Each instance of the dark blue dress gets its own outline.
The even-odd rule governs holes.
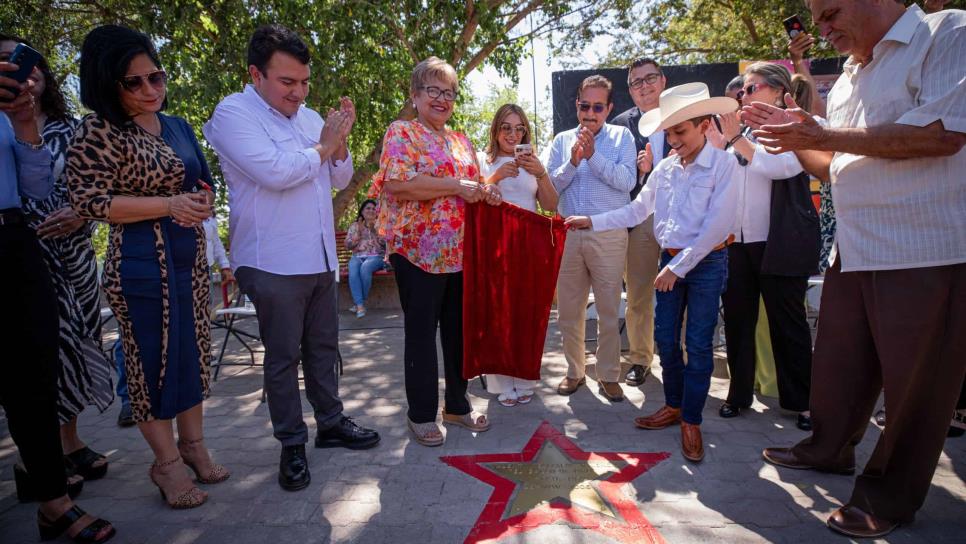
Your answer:
[[[170,419],[201,402],[207,393],[210,338],[208,310],[209,290],[203,226],[187,228],[175,224],[169,217],[133,223],[111,224],[110,242],[103,274],[104,291],[120,326],[130,400],[135,420]],[[67,173],[72,205],[82,216],[109,221],[110,199],[116,196],[169,196],[200,189],[199,179],[212,186],[211,174],[192,129],[183,119],[159,114],[162,130],[160,139],[137,127],[118,127],[94,114],[85,118],[68,155]]]

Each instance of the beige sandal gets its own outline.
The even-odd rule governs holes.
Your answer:
[[[415,423],[407,418],[407,426],[413,434],[416,442],[422,445],[430,447],[440,446],[444,443],[445,439],[440,428],[435,422]]]
[[[484,432],[490,429],[490,423],[485,415],[478,412],[472,411],[466,414],[460,415],[449,414],[443,411],[443,422],[457,425],[468,429],[475,432]]]

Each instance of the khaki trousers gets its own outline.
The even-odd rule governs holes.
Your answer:
[[[661,248],[654,235],[653,214],[645,222],[629,230],[624,277],[627,294],[627,303],[625,320],[629,343],[629,360],[632,365],[650,366],[654,353],[654,301],[655,293],[654,282],[658,273]]]
[[[598,336],[596,356],[597,380],[616,383],[620,378],[620,350],[619,311],[628,234],[626,229],[614,229],[600,232],[573,230],[568,233],[558,279],[558,319],[563,341],[564,354],[568,364],[568,377],[578,379],[585,376],[585,319],[589,290],[593,289],[598,317]]]

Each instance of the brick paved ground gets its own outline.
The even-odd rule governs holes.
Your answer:
[[[79,502],[88,510],[108,516],[118,528],[117,543],[263,543],[267,542],[462,543],[490,496],[492,487],[438,461],[441,455],[519,452],[543,419],[549,422],[586,451],[671,452],[671,457],[623,488],[668,543],[715,542],[846,542],[827,530],[823,520],[849,496],[854,478],[777,469],[761,461],[760,450],[767,445],[792,444],[805,435],[794,427],[794,414],[782,413],[771,398],[743,417],[725,421],[715,414],[728,382],[715,378],[705,416],[706,460],[698,466],[685,462],[680,454],[677,430],[650,432],[634,430],[630,421],[636,416],[659,406],[663,400],[658,367],[642,388],[625,388],[629,402],[611,404],[597,395],[595,383],[568,398],[552,392],[565,368],[556,324],[552,320],[541,382],[533,403],[504,409],[474,381],[469,388],[473,405],[489,414],[494,428],[477,436],[462,430],[447,429],[447,443],[439,449],[416,445],[406,432],[401,360],[402,344],[401,316],[383,310],[360,320],[343,315],[342,347],[346,368],[341,388],[347,414],[383,433],[379,448],[362,452],[308,449],[313,484],[296,494],[282,491],[276,482],[279,445],[272,437],[266,406],[260,402],[261,371],[238,367],[226,368],[206,404],[206,434],[215,458],[234,473],[226,483],[207,487],[211,500],[201,508],[176,512],[165,507],[146,475],[152,456],[136,429],[116,428],[117,405],[100,415],[89,411],[81,416],[80,432],[93,448],[108,455],[111,465],[106,479],[87,483]],[[886,542],[966,542],[966,437],[948,440],[926,502],[915,523],[890,534]],[[0,543],[36,542],[35,505],[17,504],[11,470],[17,455],[4,420],[0,418]],[[539,528],[502,540],[506,542],[612,542],[596,532],[560,524]],[[859,467],[866,461],[881,430],[872,424],[859,451]],[[242,362],[248,354],[232,342],[228,359]],[[303,401],[305,418],[311,419],[308,401]]]

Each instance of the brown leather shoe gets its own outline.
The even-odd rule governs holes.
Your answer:
[[[656,430],[665,428],[680,422],[681,409],[675,408],[665,405],[656,412],[648,416],[635,418],[634,423],[638,428],[650,430]]]
[[[612,402],[619,402],[624,400],[624,394],[619,382],[610,382],[598,381],[599,389],[599,393]]]
[[[884,536],[898,527],[898,523],[878,518],[852,505],[845,505],[834,512],[827,520],[827,524],[830,529],[848,536],[858,538],[875,538]]]
[[[558,394],[567,396],[573,394],[580,386],[585,384],[586,378],[575,379],[575,378],[566,377],[558,384],[557,391]]]
[[[690,424],[682,420],[681,425],[682,453],[687,460],[694,462],[700,462],[704,457],[703,441],[699,425]]]
[[[821,467],[808,464],[798,459],[793,452],[791,448],[773,448],[766,448],[762,453],[764,460],[774,465],[799,470],[812,470],[836,474],[852,475],[855,471],[855,467]]]

